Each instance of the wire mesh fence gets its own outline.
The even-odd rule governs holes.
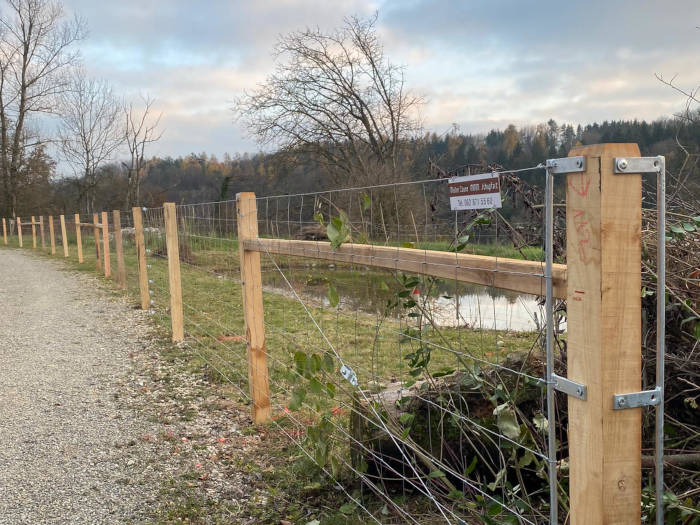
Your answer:
[[[516,172],[502,172],[503,209],[452,211],[444,179],[297,194],[259,197],[243,207],[240,200],[176,205],[178,262],[181,282],[184,338],[176,343],[201,358],[210,380],[226,382],[241,399],[269,415],[269,421],[298,447],[311,472],[341,490],[348,498],[348,510],[370,523],[541,523],[569,519],[569,485],[567,396],[552,389],[551,373],[566,377],[567,323],[566,290],[562,288],[566,217],[563,206],[552,205],[553,269],[546,269],[545,194],[522,183]],[[157,324],[168,331],[174,323],[172,289],[173,260],[168,258],[168,224],[163,208],[142,209],[142,228],[130,213],[122,213],[120,228],[128,293],[140,295],[138,231],[143,231],[148,289],[147,306]],[[105,271],[108,249],[118,232],[99,216],[80,215],[84,261]],[[258,259],[262,307],[250,314],[245,266],[252,254]],[[257,348],[250,327],[257,322],[265,333],[264,346]],[[546,279],[552,278],[551,317],[545,312]],[[547,320],[553,337],[549,370],[545,343]],[[68,244],[75,243],[76,223],[67,220]],[[543,165],[527,169],[544,175]],[[26,237],[31,224],[19,226]]]

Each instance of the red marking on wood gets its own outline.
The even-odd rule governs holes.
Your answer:
[[[581,173],[578,177],[574,176],[569,179],[569,186],[578,194],[583,197],[586,197],[591,183],[590,176],[585,173]]]
[[[591,262],[592,258],[590,251],[590,242],[592,235],[589,221],[586,220],[586,212],[582,209],[572,209],[574,217],[573,220],[575,229],[578,236],[577,245],[580,258],[584,264],[588,264]]]
[[[586,293],[583,291],[578,290],[574,290],[574,293],[583,295],[584,294]]]

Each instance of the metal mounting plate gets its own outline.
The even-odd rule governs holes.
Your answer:
[[[340,370],[341,375],[349,382],[354,386],[357,387],[358,381],[356,373],[348,366],[343,364]]]
[[[613,159],[614,165],[614,173],[619,174],[658,173],[660,170],[663,163],[663,157],[658,156],[656,157],[617,157]]]
[[[552,380],[554,389],[581,400],[586,400],[587,394],[587,387],[584,385],[560,376],[556,374],[552,374]]]
[[[617,394],[613,396],[613,410],[619,410],[658,405],[661,399],[661,391],[658,387],[652,390],[623,394]]]
[[[546,162],[546,167],[551,170],[551,173],[556,174],[560,174],[582,172],[586,170],[586,159],[582,156],[578,156],[574,157],[569,157],[554,159],[548,159]]]

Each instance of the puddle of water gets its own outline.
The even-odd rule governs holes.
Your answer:
[[[439,297],[428,301],[428,306],[437,325],[448,327],[465,327],[514,331],[533,331],[538,329],[537,320],[541,319],[543,308],[538,304],[536,296],[526,295],[519,295],[514,299],[510,296],[495,296],[482,293],[464,295],[454,298]]]
[[[460,284],[456,290],[454,282],[438,280],[434,285],[433,296],[427,300],[425,307],[439,327],[466,327],[489,330],[526,331],[538,330],[542,324],[544,308],[538,304],[537,296],[471,285]],[[288,275],[297,293],[317,306],[330,307],[328,296],[328,282],[332,282],[337,289],[340,300],[340,307],[347,311],[359,310],[373,315],[381,311],[393,292],[382,289],[397,287],[390,273],[379,271],[359,273],[350,277],[332,267],[315,266],[296,269]],[[264,282],[266,290],[292,297],[289,287],[272,273],[267,273]],[[562,322],[558,329],[564,330],[566,324]]]

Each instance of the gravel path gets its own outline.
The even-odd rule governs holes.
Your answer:
[[[118,404],[118,392],[129,373],[129,357],[147,345],[143,330],[139,328],[139,314],[101,292],[92,277],[63,270],[59,263],[18,251],[4,250],[0,254],[0,483],[0,524],[126,523],[144,521],[149,505],[154,502],[159,485],[148,478],[139,437],[153,431],[151,423],[135,419],[132,413]]]

